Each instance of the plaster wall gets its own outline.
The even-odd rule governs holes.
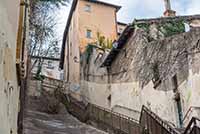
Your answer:
[[[64,76],[65,80],[67,80],[69,77],[69,82],[74,83],[76,84],[80,82],[80,63],[79,65],[80,59],[79,41],[78,26],[78,16],[79,18],[78,12],[76,9],[73,13],[69,29],[69,32],[67,37],[65,53]]]
[[[83,0],[79,0],[77,8],[78,9],[79,17],[79,33],[80,49],[82,53],[84,51],[86,46],[90,43],[93,43],[97,41],[97,32],[98,32],[106,38],[114,40],[117,36],[117,30],[116,13],[116,9],[113,7],[108,6],[101,4],[94,3]],[[90,29],[92,33],[92,37],[91,38],[87,38],[86,35],[87,28],[89,31]],[[91,7],[91,11],[89,12],[85,11],[85,7],[86,5],[90,5]]]
[[[183,82],[179,87],[179,88],[181,95],[183,108],[184,118],[184,125],[187,125],[193,116],[199,118],[200,118],[200,98],[199,100],[200,92],[200,66],[200,60],[199,58],[200,54],[196,54],[192,56],[193,58],[193,62],[192,60],[190,64],[191,68],[191,70],[190,68],[188,79]]]
[[[179,91],[182,110],[182,116],[184,117],[190,107],[200,107],[199,97],[200,93],[199,88],[200,88],[199,79],[200,61],[198,52],[199,48],[199,29],[195,29],[189,32],[176,35],[162,40],[151,42],[149,43],[145,38],[145,33],[139,30],[129,39],[127,45],[122,49],[126,51],[126,56],[122,50],[113,62],[110,74],[112,77],[109,85],[108,82],[108,75],[106,71],[100,72],[104,69],[99,70],[98,67],[102,63],[94,64],[94,57],[92,54],[90,61],[91,65],[89,65],[90,69],[89,71],[90,77],[83,82],[83,93],[90,102],[105,107],[109,108],[115,111],[132,117],[138,120],[139,118],[142,105],[145,105],[163,119],[175,126],[179,126],[179,119],[177,103],[175,100],[175,93],[172,80],[173,76],[177,75],[178,86],[177,93]],[[159,71],[161,82],[156,87],[152,80],[154,76],[151,67],[152,63],[159,61]],[[193,116],[197,116],[199,112],[198,110],[193,110],[186,121],[184,121],[184,125],[187,125],[187,121]],[[183,52],[187,49],[187,57]],[[110,94],[110,101],[107,99]]]
[[[19,5],[19,1],[5,0],[1,1],[0,2],[0,86],[1,84],[0,91],[0,119],[1,123],[0,128],[0,134],[17,134],[17,120],[19,109],[19,87],[17,82],[16,69],[16,47],[17,33],[18,27]]]

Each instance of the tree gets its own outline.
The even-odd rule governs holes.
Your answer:
[[[30,17],[29,21],[30,27],[29,25],[30,36],[29,55],[30,57],[34,56],[41,57],[46,57],[50,55],[52,56],[56,53],[58,53],[58,48],[59,50],[58,44],[59,40],[55,33],[55,28],[57,24],[57,21],[54,12],[58,11],[58,10],[62,5],[66,5],[66,3],[69,3],[69,0],[31,0],[30,3]],[[43,59],[36,59],[33,63],[29,71],[30,73],[36,64],[38,64],[37,74],[39,75],[40,74],[42,69],[42,65],[44,61]]]

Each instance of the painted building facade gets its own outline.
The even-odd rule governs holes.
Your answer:
[[[81,55],[86,49],[89,44],[94,44],[96,43],[98,39],[97,38],[98,34],[104,36],[106,40],[108,39],[112,41],[116,40],[118,36],[117,34],[118,32],[118,25],[116,15],[117,11],[122,7],[115,5],[99,1],[87,0],[74,0],[73,2],[68,20],[64,34],[63,42],[62,47],[60,68],[64,69],[64,79],[68,82],[74,83],[77,87],[80,83],[80,69]]]

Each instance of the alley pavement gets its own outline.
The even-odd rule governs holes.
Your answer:
[[[61,105],[62,108],[60,108],[59,112],[55,114],[51,114],[47,112],[45,112],[45,110],[48,105],[47,103],[52,103],[48,100],[45,104],[42,100],[42,98],[46,98],[46,96],[42,96],[38,97],[27,96],[26,99],[27,101],[26,106],[24,112],[24,118],[23,125],[24,129],[23,130],[23,134],[106,134],[106,133],[81,122],[76,119],[76,118],[69,114],[62,104]]]

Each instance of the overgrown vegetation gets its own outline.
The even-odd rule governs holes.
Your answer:
[[[150,30],[150,24],[146,23],[140,23],[136,25],[136,27],[140,28],[147,32],[148,34]]]
[[[183,21],[176,22],[172,21],[171,22],[165,23],[161,25],[159,25],[159,31],[162,32],[165,37],[171,36],[177,34],[185,32],[185,28],[184,23]]]
[[[173,21],[163,23],[157,24],[157,28],[160,33],[165,37],[167,37],[177,34],[185,32],[185,28],[184,21],[181,21],[183,20],[176,22],[178,21],[175,21],[171,20]],[[142,29],[149,34],[150,30],[151,30],[150,27],[151,24],[147,23],[139,23],[137,24],[133,23],[133,26],[137,28],[141,28]],[[151,40],[152,40],[151,37],[149,37],[150,39]],[[152,35],[148,35],[150,36]]]
[[[85,53],[87,65],[89,63],[90,55],[92,54],[93,50],[94,47],[98,47],[97,46],[90,44],[88,45],[87,45],[86,49],[84,53]]]
[[[104,49],[111,49],[112,47],[113,40],[110,39],[105,37],[106,36],[104,36],[99,32],[97,32],[97,41],[94,43],[100,46]]]

